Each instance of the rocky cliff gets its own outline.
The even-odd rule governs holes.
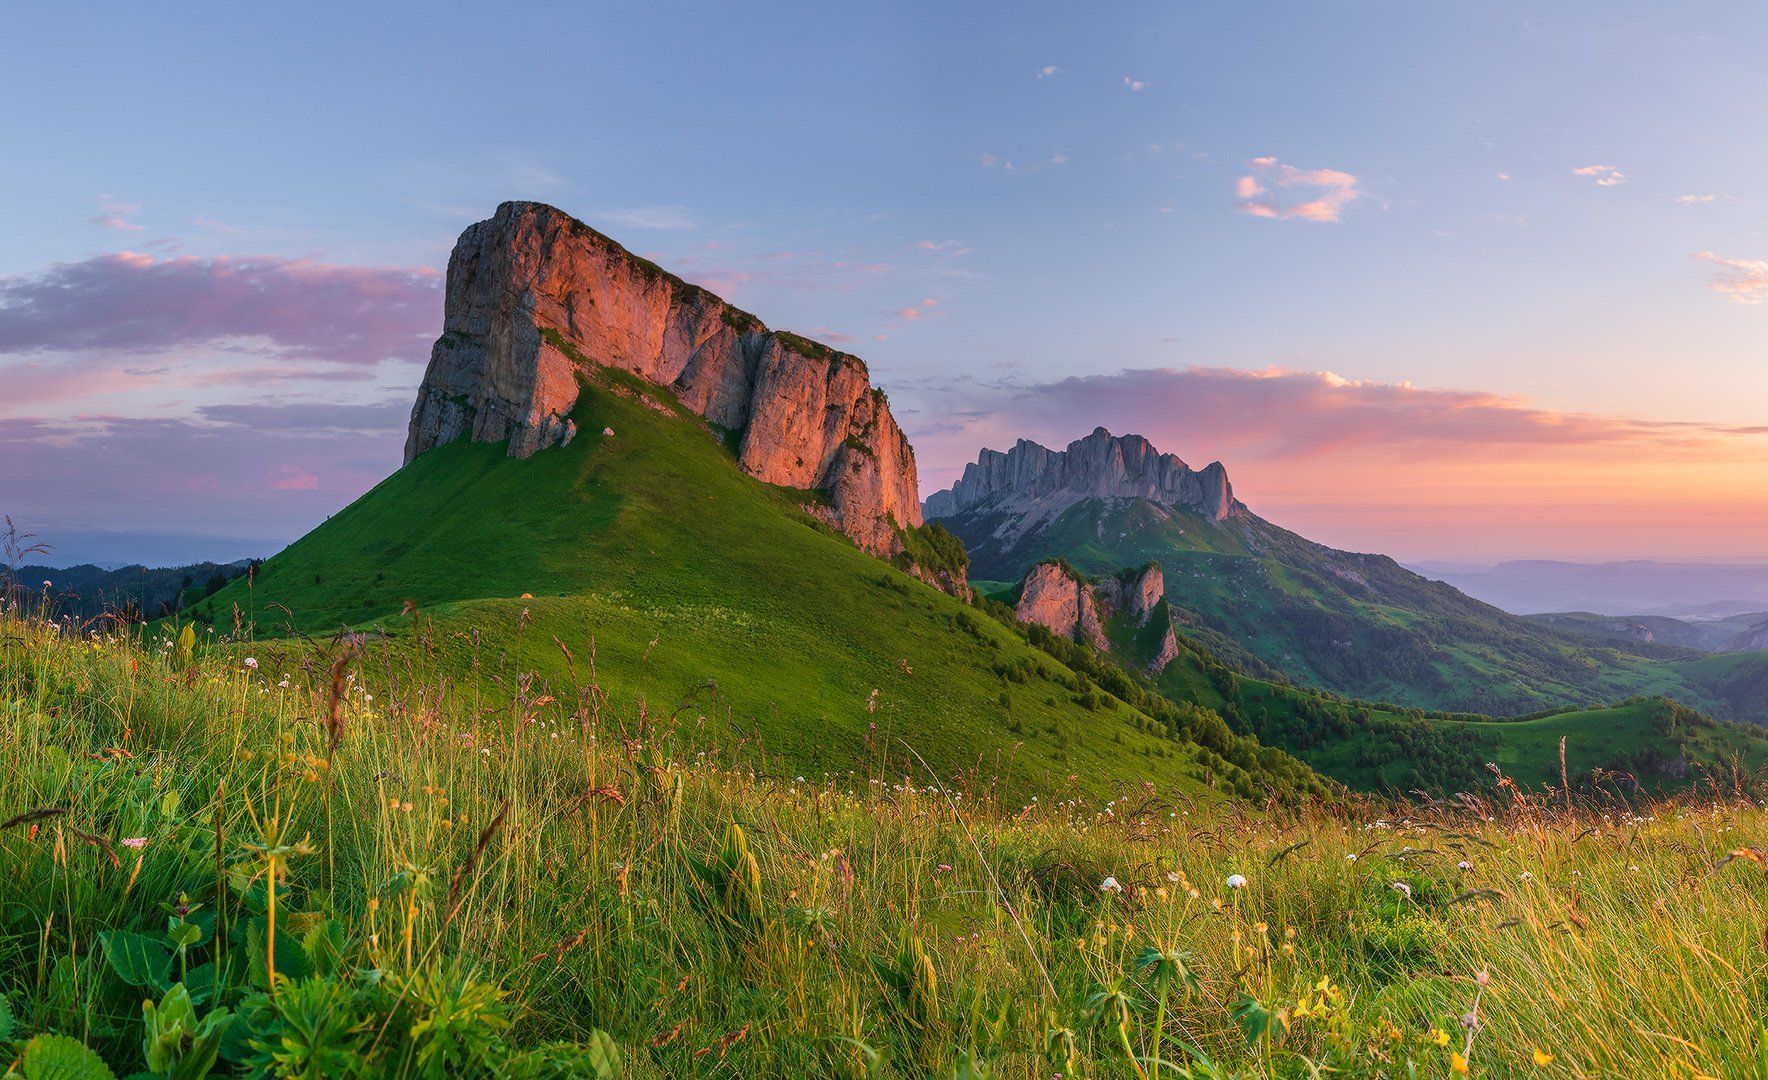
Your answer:
[[[1165,506],[1189,509],[1217,522],[1245,509],[1235,499],[1224,467],[1217,462],[1195,471],[1177,456],[1160,452],[1140,435],[1114,436],[1102,426],[1057,452],[1025,439],[1006,452],[984,449],[952,487],[928,497],[923,510],[928,518],[949,517],[973,509],[984,508],[1041,518],[1051,517],[1087,498],[1147,499]]]
[[[1092,646],[1101,651],[1112,650],[1104,628],[1105,621],[1123,613],[1136,628],[1147,628],[1165,597],[1163,572],[1158,564],[1151,563],[1138,570],[1126,570],[1095,584],[1087,581],[1065,562],[1051,559],[1032,567],[1021,584],[1014,615],[1022,622],[1040,625],[1057,635]],[[1169,616],[1163,614],[1164,629],[1144,667],[1156,675],[1178,655],[1179,649]]]
[[[870,553],[888,557],[904,550],[896,528],[922,524],[914,453],[860,359],[790,333],[770,331],[759,319],[664,271],[554,207],[530,202],[509,202],[462,234],[449,260],[443,333],[437,341],[411,415],[405,460],[458,438],[509,443],[509,455],[522,458],[572,438],[570,416],[586,369],[615,368],[667,389],[710,425],[733,438],[739,463],[749,474],[774,485],[820,492],[823,497],[812,509]]]
[[[1100,650],[1109,648],[1097,599],[1093,588],[1062,563],[1050,560],[1033,567],[1022,584],[1014,615],[1022,622],[1040,625],[1061,637],[1082,642]]]

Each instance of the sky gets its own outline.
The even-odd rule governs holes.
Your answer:
[[[924,495],[948,484],[979,451],[1025,437],[1058,447],[1100,426],[1143,435],[1196,466],[1220,459],[1251,509],[1320,542],[1411,559],[1768,559],[1768,143],[1760,138],[1760,103],[1768,99],[1768,11],[1753,3],[1165,3],[532,5],[489,19],[480,5],[21,5],[8,11],[9,59],[0,72],[0,434],[0,514],[114,560],[136,551],[269,554],[399,467],[406,418],[440,321],[443,272],[455,237],[508,198],[549,201],[763,318],[862,355],[916,446]]]

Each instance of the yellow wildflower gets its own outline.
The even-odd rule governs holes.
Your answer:
[[[1544,1052],[1537,1048],[1532,1049],[1533,1063],[1538,1067],[1543,1067],[1549,1064],[1555,1059],[1554,1055]]]
[[[1467,1058],[1459,1052],[1452,1052],[1450,1058],[1450,1067],[1452,1072],[1461,1075],[1468,1075],[1470,1070]]]

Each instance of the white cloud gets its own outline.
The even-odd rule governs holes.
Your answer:
[[[1041,80],[1052,77],[1060,73],[1061,69],[1053,64],[1040,68],[1036,74],[1036,78]]]
[[[1123,80],[1123,84],[1133,92],[1138,92],[1143,90],[1151,84],[1146,81],[1134,79],[1126,75]]]
[[[1712,203],[1716,200],[1717,196],[1713,194],[1686,194],[1676,197],[1675,202],[1681,205],[1689,206]]]
[[[1745,260],[1724,258],[1710,251],[1696,252],[1696,258],[1713,264],[1719,268],[1709,280],[1708,287],[1734,302],[1749,305],[1760,305],[1768,302],[1768,260]]]
[[[1236,192],[1239,212],[1259,218],[1304,220],[1325,223],[1340,221],[1343,208],[1363,194],[1354,175],[1334,169],[1300,169],[1267,156],[1253,159],[1246,164],[1251,171],[1236,180]],[[1275,190],[1313,189],[1313,197],[1287,202],[1280,200]]]
[[[1060,166],[1068,163],[1070,159],[1065,153],[1058,151],[1043,159],[1026,162],[1018,162],[990,152],[985,152],[978,155],[978,161],[984,168],[998,168],[1007,173],[1035,173],[1047,168]]]
[[[1609,165],[1588,165],[1573,169],[1572,173],[1576,176],[1592,178],[1598,186],[1607,187],[1619,186],[1627,181],[1626,175],[1617,168]]]
[[[597,217],[613,224],[639,228],[674,230],[690,228],[694,224],[682,206],[676,205],[654,206],[604,211]]]

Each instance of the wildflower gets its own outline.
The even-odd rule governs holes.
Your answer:
[[[144,848],[147,841],[146,836],[136,837],[123,838],[118,842],[124,847],[134,849],[139,849]]]
[[[1248,880],[1244,875],[1236,873],[1229,876],[1226,880],[1226,886],[1231,889],[1241,889],[1247,886]]]
[[[1476,1012],[1470,1011],[1461,1016],[1461,1026],[1465,1029],[1470,1031],[1476,1029],[1480,1023]]]
[[[249,670],[255,670],[259,667],[259,663],[255,657],[248,656],[243,662],[245,668]]]
[[[1439,1028],[1435,1028],[1428,1033],[1427,1038],[1430,1042],[1437,1046],[1442,1047],[1447,1046],[1450,1040],[1449,1034],[1445,1031]]]
[[[951,864],[945,863],[939,863],[936,868],[939,873],[946,873],[952,870]]]
[[[1123,893],[1123,888],[1113,876],[1107,876],[1099,886],[1100,892],[1117,893]]]
[[[1390,888],[1399,893],[1408,900],[1412,898],[1412,891],[1410,885],[1403,881],[1395,881],[1390,884]]]
[[[1473,865],[1469,860],[1462,860],[1457,863],[1457,869],[1464,872],[1471,870]]]
[[[1450,1067],[1452,1072],[1461,1075],[1468,1075],[1470,1071],[1467,1058],[1462,1054],[1458,1052],[1452,1052],[1450,1056]]]
[[[1534,1064],[1538,1067],[1543,1067],[1549,1064],[1556,1059],[1554,1055],[1545,1052],[1535,1047],[1532,1051],[1532,1056]]]
[[[1532,872],[1524,871],[1519,876],[1518,880],[1526,882],[1532,880],[1533,876]]]
[[[1355,853],[1347,853],[1345,857],[1347,862],[1355,863],[1360,857]]]

